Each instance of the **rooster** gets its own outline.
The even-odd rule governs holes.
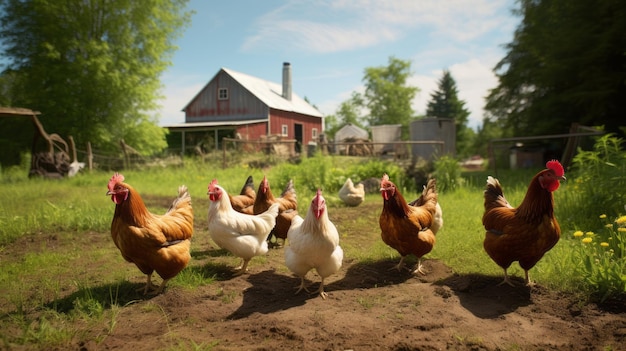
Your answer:
[[[361,182],[355,186],[351,178],[348,178],[342,187],[339,191],[338,196],[346,205],[351,206],[357,206],[363,202],[365,194],[364,186]]]
[[[256,194],[252,174],[246,180],[245,184],[242,188],[239,195],[229,195],[230,199],[233,209],[239,212],[249,214],[253,214],[253,206],[256,198]]]
[[[560,237],[560,227],[554,215],[554,205],[553,192],[559,188],[561,181],[565,180],[563,167],[557,160],[552,160],[546,163],[547,169],[542,170],[533,177],[523,200],[518,208],[513,208],[504,197],[502,187],[497,179],[489,176],[484,193],[484,204],[485,210],[482,219],[486,234],[483,244],[485,250],[488,254],[504,271],[504,279],[502,284],[514,285],[509,278],[506,270],[516,260],[524,270],[526,285],[532,286],[528,272],[558,241]]]
[[[219,247],[227,250],[237,257],[241,257],[243,261],[236,274],[237,276],[246,272],[249,261],[255,256],[266,254],[268,250],[267,238],[271,230],[275,226],[279,208],[279,203],[274,204],[266,211],[257,215],[250,215],[238,212],[233,209],[227,192],[214,180],[208,185],[208,193],[210,201],[208,213],[208,227],[211,238]]]
[[[289,245],[285,250],[285,261],[288,268],[302,279],[296,294],[303,290],[308,291],[305,286],[304,279],[309,270],[315,268],[322,279],[317,293],[325,300],[328,294],[324,291],[324,279],[339,270],[342,265],[343,251],[339,244],[339,236],[335,225],[329,220],[326,203],[321,190],[318,190],[304,219],[299,216],[295,216],[288,232],[288,239]]]
[[[167,282],[185,268],[190,260],[190,242],[193,232],[193,213],[190,196],[185,186],[180,186],[178,190],[178,196],[164,215],[156,215],[149,212],[138,192],[129,185],[124,182],[124,176],[116,172],[108,183],[108,193],[116,206],[111,226],[112,239],[126,261],[133,263],[138,267],[141,272],[147,275],[147,282],[143,290],[144,295],[150,291],[156,294],[162,292]],[[155,290],[151,280],[154,270],[163,280],[161,285]]]
[[[435,235],[438,229],[435,220],[438,198],[436,190],[436,179],[430,179],[422,195],[422,200],[417,200],[420,205],[416,206],[409,205],[398,190],[394,183],[390,181],[388,175],[384,174],[381,181],[380,189],[383,200],[383,209],[379,219],[382,240],[388,245],[398,251],[401,256],[400,262],[394,267],[399,270],[403,267],[405,257],[411,253],[418,258],[417,268],[411,272],[425,274],[422,269],[421,258],[432,250],[436,240]]]
[[[256,199],[253,206],[253,213],[258,214],[267,210],[272,204],[277,203],[279,204],[279,214],[277,217],[275,226],[268,237],[268,243],[270,243],[272,236],[276,237],[276,242],[280,239],[285,240],[293,218],[298,214],[297,209],[297,198],[293,180],[289,180],[279,198],[275,198],[271,190],[269,182],[265,175],[258,188]]]

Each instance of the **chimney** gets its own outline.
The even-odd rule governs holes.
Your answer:
[[[292,84],[291,71],[291,67],[289,62],[284,62],[283,65],[283,69],[282,92],[282,96],[286,99],[290,101],[292,100]]]

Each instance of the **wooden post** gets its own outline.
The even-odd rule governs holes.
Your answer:
[[[93,155],[92,151],[91,144],[90,142],[87,142],[87,150],[88,168],[90,172],[91,172],[93,168]]]

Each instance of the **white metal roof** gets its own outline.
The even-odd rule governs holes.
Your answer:
[[[229,75],[269,107],[274,109],[299,113],[317,117],[323,117],[323,114],[310,104],[296,94],[292,92],[292,100],[288,100],[282,96],[282,84],[271,82],[226,68],[221,68]]]
[[[267,119],[256,119],[252,120],[248,120],[226,121],[199,122],[182,123],[163,126],[163,127],[167,128],[182,129],[194,129],[199,130],[199,129],[216,127],[225,126],[235,126],[249,124],[259,123],[263,122],[267,122]]]

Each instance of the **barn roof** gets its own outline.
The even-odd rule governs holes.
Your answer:
[[[230,76],[241,85],[270,108],[279,110],[299,113],[317,117],[323,117],[322,113],[310,104],[296,94],[292,92],[292,99],[288,100],[282,96],[282,84],[280,84],[265,80],[223,67],[220,69]],[[183,108],[183,111],[193,102],[197,95]]]

